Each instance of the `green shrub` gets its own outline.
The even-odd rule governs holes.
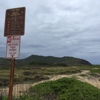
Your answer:
[[[54,81],[52,81],[44,83],[42,83],[30,88],[30,93],[32,93],[30,94],[35,93],[35,95],[36,95],[43,98],[46,97],[47,97],[46,99],[49,100],[47,99],[48,97],[53,99],[51,100],[98,100],[98,97],[100,100],[100,90],[89,84],[82,82],[79,81],[73,78],[64,78]]]
[[[25,95],[23,95],[19,97],[18,96],[17,100],[44,100],[40,98],[36,98],[33,94],[32,96]]]

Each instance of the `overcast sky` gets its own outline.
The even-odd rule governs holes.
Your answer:
[[[100,0],[1,0],[0,3],[0,57],[6,57],[6,37],[4,37],[4,31],[5,13],[6,9],[22,7],[26,7],[25,29],[25,35],[20,37],[22,38],[21,39],[20,58],[25,58],[33,54],[35,55],[52,56],[61,57],[66,56],[70,56],[85,59],[89,61],[90,63],[95,64],[100,64]]]

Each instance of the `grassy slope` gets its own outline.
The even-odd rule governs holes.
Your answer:
[[[33,100],[31,99],[38,100],[99,100],[100,98],[100,90],[96,88],[89,84],[81,82],[73,78],[63,78],[55,81],[53,81],[42,83],[30,88],[29,91],[29,95],[27,96],[24,95],[18,98],[20,99],[17,100]]]
[[[43,64],[41,65],[46,64],[59,64],[72,65],[92,65],[87,61],[82,59],[71,57],[57,57],[47,56],[43,56],[31,55],[31,56],[21,60],[16,61],[17,64],[20,64],[18,63],[23,64],[34,64],[32,65],[37,64],[41,64],[39,65]]]
[[[79,66],[81,67],[77,66],[61,67],[62,66],[58,67],[46,67],[40,66],[42,67],[34,67],[36,68],[29,67],[17,69],[15,69],[15,81],[16,83],[21,81],[24,80],[29,81],[33,80],[35,81],[39,81],[45,78],[44,76],[47,75],[51,75],[55,74],[53,75],[64,74],[72,74],[73,72],[76,73],[81,71],[82,70],[87,70],[87,69],[91,71],[91,74],[92,72],[94,76],[94,74],[97,75],[100,73],[100,66]],[[73,94],[77,95],[79,94],[75,94],[77,89],[78,91],[83,98],[83,99],[79,99],[82,100],[99,100],[100,98],[99,95],[98,95],[99,91],[96,87],[95,89],[93,86],[92,87],[89,85],[86,84],[88,83],[76,82],[75,83],[75,84],[74,84],[72,85],[71,84],[73,83],[70,82],[65,81],[66,85],[70,84],[69,85],[77,87],[76,88],[75,92],[74,89],[71,89],[73,92],[74,90]],[[6,83],[5,84],[5,85],[8,84],[9,80],[9,70],[7,69],[0,69],[0,82],[1,86],[3,84],[2,82]],[[49,86],[50,85],[51,87],[51,83],[53,82],[49,83],[46,83],[43,85],[44,84],[37,86],[38,90],[41,86],[41,91],[44,90],[42,91],[47,91],[46,88],[47,88],[48,90]],[[18,99],[21,100],[31,100],[33,99],[29,99],[30,97],[30,94],[29,97],[27,96],[23,96],[24,99]],[[80,100],[78,99],[61,99],[62,100]],[[44,94],[43,98],[44,98],[45,95],[45,98],[48,93],[46,93]],[[48,97],[48,98],[52,96],[52,94],[49,94]],[[99,99],[95,98],[94,99],[94,96],[97,97],[97,95]],[[63,88],[67,86],[65,86],[64,85],[64,83],[63,86],[62,86]],[[34,99],[35,100],[40,100],[40,98],[38,99]],[[44,87],[47,85],[45,84],[50,84],[48,85],[46,86],[48,87]],[[93,87],[94,88],[92,91],[91,88]],[[56,81],[56,84],[59,84],[59,82],[57,83]],[[79,86],[80,84],[81,83],[82,86]],[[32,97],[32,98],[35,96],[31,95]],[[93,99],[88,99],[91,97]],[[78,84],[76,86],[75,85],[76,83]],[[56,96],[54,95],[53,95],[54,97]],[[27,99],[25,99],[25,98],[29,98]],[[57,99],[57,100],[61,100],[59,99]],[[63,83],[65,82],[61,82],[62,83]],[[84,90],[87,89],[88,89],[88,90]],[[65,90],[60,90],[63,91]],[[41,92],[40,94],[42,95]],[[42,88],[43,86],[43,90]],[[85,91],[85,95],[84,93]],[[63,92],[62,94],[64,94]],[[89,98],[88,96],[89,94]],[[61,97],[63,97],[62,95]],[[46,99],[44,99],[42,99],[44,100]],[[51,100],[53,100],[52,98]],[[55,81],[54,82],[55,84]],[[51,89],[50,90],[51,92]],[[90,89],[90,92],[89,90]],[[86,98],[87,96],[87,99]]]
[[[53,66],[67,66],[71,65],[69,66],[78,65],[91,65],[91,63],[83,59],[71,57],[58,57],[48,56],[44,56],[32,55],[24,59],[16,60],[15,62],[16,66],[20,68],[21,67],[28,66],[32,65],[33,66],[31,67],[35,67],[33,65],[40,65],[40,66],[43,65],[48,66],[46,67],[50,66],[48,67]],[[0,68],[3,67],[1,68],[6,68],[10,67],[11,63],[11,59],[0,58]]]
[[[60,75],[73,74],[81,72],[81,70],[90,70],[91,73],[89,74],[94,76],[96,77],[100,76],[100,66],[91,66],[93,67],[89,66],[68,66],[70,67],[56,66],[56,67],[54,66],[50,67],[40,66],[28,67],[30,66],[21,68],[16,68],[16,66],[15,66],[14,81],[15,85],[17,83],[30,82],[34,83],[35,82],[48,79],[50,78],[47,76],[54,75]],[[0,86],[5,85],[3,86],[7,86],[9,84],[10,70],[10,66],[5,69],[3,68],[0,68]]]

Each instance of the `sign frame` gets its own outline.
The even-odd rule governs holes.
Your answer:
[[[10,36],[20,36],[24,35],[25,31],[25,16],[26,8],[24,7],[18,7],[20,8],[16,8],[8,9],[6,10],[5,21],[4,31],[4,35],[5,37]]]

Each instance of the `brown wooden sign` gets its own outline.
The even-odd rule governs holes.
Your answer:
[[[24,35],[25,23],[25,7],[22,7],[20,8],[8,9],[6,10],[5,23],[4,35],[5,37],[10,36],[17,36],[15,35],[20,36]]]

